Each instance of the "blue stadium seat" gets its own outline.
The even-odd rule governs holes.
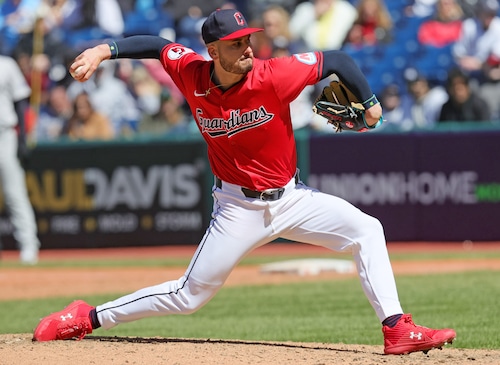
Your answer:
[[[445,47],[421,46],[417,57],[412,58],[411,65],[414,67],[431,80],[442,83],[446,81],[448,70],[455,65],[455,62],[452,55],[452,45]]]
[[[169,28],[174,28],[174,20],[168,13],[159,11],[155,9],[140,12],[138,11],[131,12],[125,15],[125,27],[124,34],[125,36],[142,34],[149,35],[159,35],[162,29]]]

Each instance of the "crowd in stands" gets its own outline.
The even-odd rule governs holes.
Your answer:
[[[437,123],[449,121],[498,121],[500,117],[500,22],[498,0],[250,0],[246,1],[200,0],[4,0],[0,2],[0,53],[15,58],[32,89],[31,103],[30,134],[34,142],[50,142],[61,138],[106,140],[133,136],[139,133],[154,136],[196,132],[195,122],[181,94],[157,60],[120,60],[104,62],[90,81],[83,83],[75,82],[68,73],[68,68],[75,56],[88,47],[108,39],[140,34],[159,35],[186,45],[208,58],[200,33],[204,18],[216,8],[234,7],[243,12],[251,25],[263,28],[264,32],[253,34],[252,39],[255,56],[263,59],[313,50],[339,49],[349,53],[362,69],[382,104],[386,121],[383,128],[404,131],[433,128]],[[321,82],[315,87],[306,88],[292,105],[293,127],[322,131],[333,131],[322,118],[314,115],[311,109],[312,102],[322,86]]]

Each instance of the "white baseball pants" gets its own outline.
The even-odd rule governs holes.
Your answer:
[[[223,285],[230,273],[243,257],[254,249],[281,237],[289,240],[322,246],[338,252],[351,252],[355,261],[363,290],[381,322],[390,315],[403,313],[399,300],[382,226],[378,220],[364,213],[343,199],[320,192],[292,179],[285,187],[285,192],[279,200],[269,201],[247,198],[242,194],[241,187],[223,182],[221,189],[214,187],[213,192],[214,202],[212,220],[185,273],[181,278],[139,290],[134,293],[96,307],[97,315],[102,327],[108,329],[118,324],[137,320],[145,317],[192,313],[199,309],[211,299]]]
[[[28,197],[26,186],[25,173],[17,157],[17,149],[18,143],[16,130],[12,128],[5,128],[0,130],[0,187],[3,193],[5,204],[10,216],[11,222],[14,228],[13,235],[20,247],[21,251],[26,250],[32,251],[37,253],[40,245],[37,235],[37,230],[34,212]]]

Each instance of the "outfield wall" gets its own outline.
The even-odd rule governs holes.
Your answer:
[[[418,241],[500,240],[500,131],[476,131],[466,133],[418,133],[412,134],[344,135],[340,138],[319,136],[311,138],[310,149],[309,184],[329,193],[343,197],[368,213],[377,217],[383,222],[388,240]]]
[[[200,137],[187,137],[182,139],[162,140],[141,139],[98,143],[65,142],[35,146],[27,170],[27,186],[36,214],[40,238],[45,248],[70,248],[184,244],[197,244],[209,222],[212,203],[211,196],[212,175],[207,161],[205,144]],[[402,134],[379,132],[360,134],[310,134],[303,131],[297,134],[299,161],[302,179],[310,185],[346,199],[383,222],[388,241],[492,241],[500,238],[500,129],[451,130]],[[5,249],[15,248],[12,232],[3,201],[0,196],[0,232]]]

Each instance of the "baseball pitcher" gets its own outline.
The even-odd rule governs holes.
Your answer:
[[[279,238],[322,246],[338,252],[350,252],[355,260],[362,288],[382,324],[386,354],[402,354],[441,347],[455,338],[455,331],[451,329],[436,330],[415,325],[410,314],[404,312],[399,300],[381,223],[344,200],[308,187],[300,180],[289,105],[307,85],[313,85],[333,74],[337,75],[344,88],[354,95],[360,105],[339,105],[333,95],[318,98],[315,109],[337,128],[364,131],[373,129],[382,122],[382,108],[356,63],[345,53],[338,51],[311,52],[266,60],[254,59],[250,40],[251,34],[262,30],[249,27],[243,15],[238,10],[215,10],[203,23],[202,34],[211,61],[182,45],[156,36],[135,36],[106,43],[86,50],[76,58],[70,69],[75,79],[84,82],[90,78],[102,61],[119,58],[157,58],[184,95],[208,148],[208,156],[214,177],[212,219],[183,277],[149,287],[95,307],[78,300],[61,311],[45,317],[34,331],[34,340],[41,341],[83,337],[99,327],[106,329],[145,317],[193,313],[207,303],[221,288],[234,267],[252,250]]]

